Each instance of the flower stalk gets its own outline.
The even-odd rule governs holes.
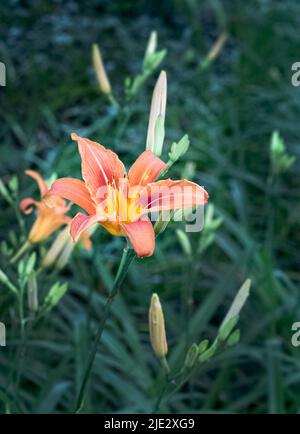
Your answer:
[[[97,331],[94,343],[89,359],[83,378],[76,403],[75,413],[79,413],[83,407],[85,398],[87,383],[89,379],[99,344],[110,312],[111,306],[114,300],[117,295],[127,273],[130,265],[135,257],[135,252],[132,248],[127,246],[123,251],[123,253],[113,286],[106,301],[102,318]]]
[[[10,264],[13,264],[30,248],[31,244],[28,240],[27,240],[16,253],[10,260]]]

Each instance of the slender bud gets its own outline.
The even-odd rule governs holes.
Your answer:
[[[245,281],[237,293],[237,294],[234,299],[220,327],[220,329],[222,329],[226,323],[227,323],[240,314],[240,312],[244,305],[250,293],[251,280],[249,278],[245,280]]]
[[[189,349],[186,356],[184,364],[184,368],[189,369],[191,369],[195,363],[199,354],[198,346],[194,343]]]
[[[58,257],[70,239],[69,228],[69,226],[66,226],[58,235],[55,239],[53,243],[44,257],[42,261],[42,267],[45,268],[49,267],[55,263]]]
[[[188,136],[189,135],[184,135],[180,140],[179,142],[175,142],[171,145],[171,149],[169,153],[169,156],[170,160],[168,164],[171,165],[174,163],[187,152],[190,142]]]
[[[216,41],[209,52],[207,56],[207,60],[210,62],[211,62],[218,56],[222,49],[228,37],[228,34],[225,32],[223,32]]]
[[[3,284],[9,289],[16,294],[18,294],[18,290],[17,289],[12,283],[9,279],[7,275],[0,269],[0,282]]]
[[[93,44],[92,49],[92,55],[94,67],[98,81],[100,89],[104,94],[110,94],[111,92],[111,86],[108,78],[106,72],[102,58],[100,50],[97,44]]]
[[[277,175],[284,172],[289,169],[289,168],[295,161],[295,156],[290,156],[287,151],[283,138],[280,136],[278,131],[274,131],[272,134],[271,139],[270,154],[271,152],[271,167],[273,175]]]
[[[166,107],[167,93],[167,77],[165,71],[161,71],[160,75],[156,83],[153,93],[150,112],[148,128],[146,145],[146,149],[152,151],[155,155],[160,156],[162,152],[162,149],[164,137],[164,127]],[[156,143],[156,139],[158,139],[158,143]]]
[[[152,296],[151,301],[149,312],[149,325],[151,345],[156,356],[161,359],[167,355],[168,349],[165,330],[165,325],[163,312],[161,304],[158,296],[155,292]]]
[[[154,53],[155,53],[157,46],[157,33],[156,31],[152,31],[150,35],[145,53],[145,58],[148,56],[153,54]]]
[[[28,279],[28,306],[31,312],[37,312],[39,307],[38,302],[38,290],[37,285],[36,276],[34,272],[31,272]]]
[[[240,339],[240,330],[238,329],[234,331],[229,337],[227,343],[228,346],[232,346],[238,343]]]
[[[45,298],[43,307],[42,308],[44,312],[50,311],[50,310],[58,304],[61,299],[65,294],[67,292],[68,286],[66,283],[62,284],[60,282],[56,282],[50,289],[49,292]]]
[[[59,270],[63,268],[67,263],[74,249],[74,244],[71,239],[69,239],[64,248],[62,252],[57,261],[56,266]]]
[[[0,269],[0,282],[4,284],[7,284],[9,281],[9,279],[7,275]]]

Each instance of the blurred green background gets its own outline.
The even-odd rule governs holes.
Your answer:
[[[151,412],[159,389],[159,364],[150,350],[147,313],[152,292],[159,293],[165,312],[171,366],[181,365],[187,344],[206,338],[212,339],[238,288],[247,277],[252,278],[252,292],[240,318],[241,339],[239,344],[216,356],[199,370],[161,409],[166,412],[296,413],[300,408],[300,349],[291,345],[292,323],[300,321],[299,256],[300,227],[299,223],[300,89],[291,85],[291,65],[300,59],[300,4],[296,1],[260,0],[244,1],[192,0],[162,1],[38,0],[30,2],[7,0],[0,4],[0,58],[7,66],[7,86],[0,88],[0,139],[1,147],[0,174],[5,182],[17,173],[21,198],[38,194],[33,181],[22,173],[27,168],[36,169],[46,178],[52,175],[80,177],[80,161],[76,146],[69,138],[73,130],[118,152],[128,167],[144,149],[151,96],[159,70],[149,78],[133,101],[128,126],[116,137],[116,111],[99,91],[91,60],[91,44],[97,42],[100,46],[115,97],[122,101],[125,78],[139,73],[150,31],[157,30],[159,49],[166,48],[167,54],[161,66],[168,74],[165,156],[172,142],[188,132],[192,144],[184,158],[172,168],[171,177],[179,179],[188,168],[195,167],[193,179],[207,189],[217,217],[223,217],[222,225],[216,230],[213,243],[202,254],[186,256],[174,231],[180,224],[171,224],[158,239],[154,257],[134,262],[119,298],[116,302],[97,355],[86,406],[87,412]],[[0,348],[0,409],[13,412],[72,412],[87,353],[91,345],[93,328],[101,316],[103,301],[115,273],[124,241],[98,229],[93,236],[93,249],[90,253],[77,249],[68,265],[57,277],[50,272],[40,277],[38,283],[41,294],[56,280],[69,283],[69,291],[51,314],[30,329],[18,390],[13,386],[11,366],[19,347],[19,335],[15,320],[14,299],[4,286],[0,287],[0,320],[7,325],[7,348]],[[296,156],[296,162],[270,184],[270,141],[273,130],[278,130],[290,155]],[[0,237],[13,245],[21,235],[14,210],[1,198]],[[203,69],[203,62],[216,39],[225,31],[229,34],[225,46],[211,65]],[[1,254],[1,267],[15,280],[17,275]],[[201,234],[188,234],[193,250],[197,248]],[[27,232],[31,221],[27,218],[23,220]]]

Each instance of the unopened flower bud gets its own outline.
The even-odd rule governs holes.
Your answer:
[[[167,355],[168,349],[165,330],[165,325],[163,312],[161,304],[158,296],[155,292],[152,296],[151,301],[149,312],[149,325],[151,345],[156,356],[161,359]]]
[[[184,364],[184,368],[189,369],[191,369],[195,363],[199,354],[198,346],[194,343],[189,349],[186,356]]]
[[[9,279],[5,273],[0,269],[0,282],[4,284],[8,284],[6,283],[9,282]]]
[[[49,267],[55,263],[58,257],[70,239],[69,230],[69,226],[67,226],[58,234],[53,243],[44,257],[42,261],[42,267],[45,268]]]
[[[149,38],[145,54],[145,58],[148,56],[153,54],[154,53],[155,53],[157,46],[157,33],[156,31],[152,31]]]
[[[37,285],[36,276],[34,272],[32,272],[29,277],[28,280],[28,294],[27,292],[28,298],[28,306],[30,311],[33,312],[37,312],[39,307],[38,302],[38,290]]]
[[[189,147],[190,142],[189,141],[188,135],[184,135],[180,140],[179,142],[175,142],[171,145],[171,149],[169,153],[170,163],[171,165],[175,162],[182,156],[186,153]]]
[[[106,72],[102,58],[100,50],[97,44],[93,44],[92,50],[92,54],[93,62],[100,89],[104,94],[110,94],[111,92],[111,86],[108,78]]]
[[[69,240],[66,244],[57,261],[56,266],[59,270],[64,268],[64,267],[67,263],[74,249],[74,243],[73,243],[70,238]]]
[[[207,56],[207,60],[210,62],[214,60],[219,54],[221,51],[228,37],[227,33],[223,32],[225,33],[222,33],[213,45]]]
[[[158,79],[153,92],[148,128],[146,145],[146,149],[152,151],[155,155],[159,157],[162,152],[163,143],[164,139],[164,127],[166,107],[167,93],[167,79],[165,71],[162,71]]]

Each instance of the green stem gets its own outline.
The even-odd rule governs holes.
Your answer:
[[[276,177],[271,173],[267,181],[266,198],[267,209],[266,213],[267,217],[266,230],[265,243],[265,247],[271,252],[273,248],[273,241],[274,229],[275,217],[276,203],[273,198],[274,186],[275,188],[276,181]]]
[[[107,97],[112,106],[116,108],[118,111],[120,107],[120,106],[116,99],[115,98],[112,93],[108,93],[110,94],[107,94]]]
[[[166,357],[164,357],[161,359],[161,363],[164,369],[166,377],[166,379],[169,379],[170,372],[170,368],[168,363]]]
[[[14,383],[15,391],[15,399],[17,400],[18,394],[19,396],[19,391],[20,383],[22,375],[22,370],[23,368],[26,349],[26,331],[25,327],[24,306],[24,287],[25,286],[21,285],[19,291],[18,297],[19,309],[20,333],[20,343],[17,352],[15,366],[16,364],[16,378]]]
[[[28,249],[31,245],[29,241],[27,240],[21,247],[17,252],[10,260],[10,264],[12,264],[16,262],[16,260],[20,258]]]
[[[110,312],[111,305],[118,293],[121,286],[126,275],[130,265],[135,256],[135,251],[131,248],[126,248],[124,250],[114,283],[109,295],[106,301],[102,318],[97,331],[95,340],[83,378],[79,392],[78,397],[76,402],[75,413],[79,413],[84,405],[86,389],[87,383],[90,376],[93,365],[97,351],[98,347],[100,341]]]
[[[170,383],[170,368],[168,363],[166,357],[165,357],[161,359],[161,363],[164,370],[165,376],[165,381],[160,393],[155,404],[152,414],[154,414],[158,412],[160,408],[162,401],[165,395],[166,390],[167,390]]]

